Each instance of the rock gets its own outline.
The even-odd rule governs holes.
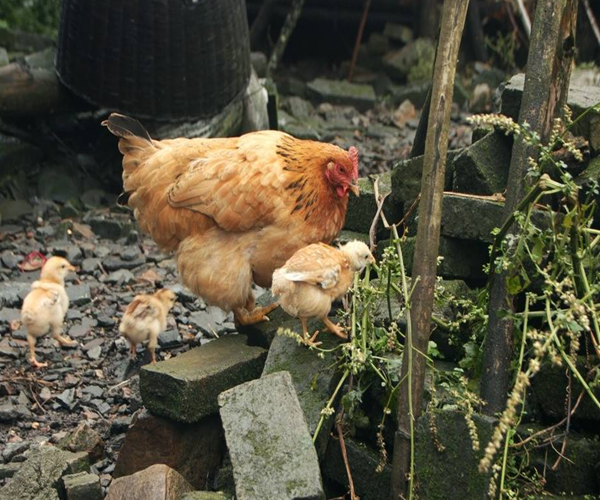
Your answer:
[[[127,269],[125,270],[130,270],[141,265],[145,263],[145,259],[139,252],[137,257],[133,259],[126,260],[122,258],[118,257],[109,257],[103,260],[102,264],[107,271],[113,271]],[[131,256],[131,253],[128,255]]]
[[[415,431],[415,462],[416,480],[419,485],[419,496],[428,500],[475,499],[488,499],[488,494],[490,474],[480,474],[477,468],[484,450],[492,435],[496,420],[487,416],[474,415],[473,420],[477,428],[480,450],[474,451],[464,414],[455,410],[434,410],[431,415],[427,413],[418,419]],[[444,446],[444,452],[439,451],[432,437],[431,426],[432,418],[435,424],[439,443]]]
[[[5,200],[0,203],[0,220],[5,221],[15,221],[26,215],[29,215],[33,213],[33,208],[27,201],[20,199],[15,200]]]
[[[43,169],[37,178],[38,192],[41,198],[63,203],[79,197],[79,188],[75,182],[74,175],[51,169]]]
[[[545,418],[552,422],[556,422],[565,418],[565,402],[567,398],[567,390],[569,383],[564,367],[555,366],[549,363],[544,363],[539,373],[531,379],[531,401],[541,412]],[[571,418],[572,422],[579,424],[587,424],[595,428],[600,422],[600,413],[597,407],[588,394],[584,394],[583,398],[576,411]],[[575,399],[584,389],[576,378],[572,377],[572,387],[571,392]],[[577,366],[580,373],[587,373],[589,362],[582,356],[577,359]],[[596,387],[593,391],[596,397],[600,399],[600,388]]]
[[[405,44],[407,44],[413,40],[413,29],[407,26],[388,22],[385,25],[383,34],[391,40]]]
[[[401,81],[418,82],[430,80],[433,70],[433,63],[435,56],[435,41],[427,38],[419,38],[399,50],[388,53],[383,58],[383,63],[384,67],[390,76]]]
[[[1,309],[0,310],[0,326],[7,328],[11,322],[16,320],[20,320],[21,314],[20,309],[6,307]]]
[[[115,284],[124,285],[129,284],[135,282],[135,277],[132,272],[126,269],[119,269],[119,270],[112,272],[105,278],[105,282],[111,284]]]
[[[182,345],[181,337],[177,329],[171,329],[160,333],[158,337],[158,342],[161,347],[167,349],[178,347]]]
[[[72,326],[69,330],[69,337],[73,338],[74,339],[80,338],[86,336],[91,330],[92,329],[88,326],[80,324],[77,324]]]
[[[377,32],[373,32],[369,37],[367,44],[367,49],[371,55],[376,57],[384,54],[389,51],[389,41],[388,37],[383,34]]]
[[[358,182],[361,196],[357,197],[350,192],[344,229],[368,234],[377,210],[377,205],[375,201],[373,186],[373,182],[368,178],[360,178]],[[377,176],[379,177],[379,192],[381,196],[390,193],[392,184],[390,171]],[[397,214],[391,202],[391,196],[388,196],[388,200],[384,204],[384,211],[389,221],[396,220]]]
[[[91,292],[89,284],[82,284],[80,285],[67,285],[66,290],[69,300],[72,306],[81,306],[91,302]]]
[[[293,96],[288,98],[286,102],[287,106],[286,107],[290,114],[295,118],[301,120],[314,116],[315,112],[314,106],[310,102],[297,96]]]
[[[266,55],[262,52],[251,52],[250,55],[251,64],[255,71],[258,78],[263,78],[266,76],[267,64],[267,59]]]
[[[93,463],[99,460],[102,456],[104,452],[104,443],[99,433],[88,425],[87,423],[83,422],[71,433],[58,443],[58,447],[67,451],[76,452],[86,452]]]
[[[400,85],[391,85],[389,89],[391,93],[391,103],[394,105],[398,105],[407,100],[413,103],[416,108],[422,108],[425,102],[430,85],[430,82],[421,82],[419,83],[414,83],[398,86]]]
[[[20,258],[11,250],[4,250],[0,255],[0,259],[4,267],[10,269],[16,269],[18,266]]]
[[[319,78],[307,83],[307,87],[312,96],[319,102],[329,102],[333,104],[351,105],[362,111],[372,108],[376,100],[376,95],[371,85],[350,83],[346,81],[340,81]]]
[[[107,194],[103,190],[99,189],[93,189],[85,191],[81,196],[80,199],[84,206],[88,209],[92,209],[100,207],[106,204],[107,198]]]
[[[207,487],[207,478],[214,473],[221,463],[224,451],[224,443],[220,421],[216,415],[207,417],[196,423],[190,424],[181,424],[165,418],[153,416],[144,410],[135,417],[119,453],[113,476],[116,478],[133,474],[155,464],[164,464],[179,472],[196,490]]]
[[[12,461],[14,457],[22,454],[30,448],[31,443],[27,441],[22,441],[20,442],[10,443],[6,443],[6,444],[2,453],[2,459],[6,462]]]
[[[66,389],[60,394],[55,398],[58,404],[69,411],[73,409],[77,403],[74,398],[75,398],[75,391],[72,387],[71,389]]]
[[[407,99],[408,100],[403,101],[394,112],[392,116],[392,119],[395,125],[399,128],[403,128],[407,122],[416,118],[417,114],[415,107],[411,101]]]
[[[41,149],[16,137],[0,134],[0,171],[3,176],[8,175],[15,175],[21,172],[28,172],[45,157]]]
[[[57,490],[60,478],[65,475],[89,470],[86,453],[73,453],[61,450],[53,446],[45,445],[31,451],[28,458],[14,475],[0,491],[0,500],[57,500],[61,498]]]
[[[386,464],[381,472],[377,472],[377,468],[380,462],[380,457],[378,453],[352,438],[345,438],[347,456],[357,494],[361,500],[379,500],[389,498],[391,474],[391,466]],[[348,483],[347,474],[338,439],[330,439],[323,465],[323,475],[345,487]]]
[[[271,344],[263,372],[263,376],[282,371],[287,371],[291,376],[297,397],[305,417],[310,433],[313,437],[321,416],[321,411],[326,405],[332,394],[339,379],[339,375],[332,366],[335,360],[329,355],[322,359],[303,345],[299,345],[292,337],[276,336]],[[334,419],[332,415],[326,419],[319,432],[318,439],[315,445],[318,454],[322,457],[326,449],[330,430]],[[340,343],[337,338],[324,331],[319,338],[323,343],[322,347],[326,349],[332,349]],[[309,331],[314,331],[323,327],[319,321],[310,321],[309,326]],[[293,330],[301,334],[301,326],[298,320],[287,325]]]
[[[14,282],[0,282],[0,307],[13,307],[22,306],[21,302],[30,290],[30,283]]]
[[[198,491],[194,491],[196,492],[186,493],[180,500],[229,500],[232,498],[221,492]]]
[[[114,218],[94,217],[89,222],[92,229],[97,236],[115,241],[122,237],[126,237],[133,228],[133,225],[130,221],[120,220]]]
[[[7,52],[6,48],[2,47],[0,47],[0,68],[9,64],[8,52]]]
[[[503,192],[506,188],[512,150],[512,140],[501,132],[491,132],[483,138],[466,148],[454,158],[453,165],[454,177],[453,190],[457,192],[484,195],[490,195]]]
[[[570,428],[565,449],[562,448],[564,439],[564,435],[557,435],[552,447],[544,447],[532,448],[529,452],[528,465],[545,478],[544,490],[561,497],[566,496],[570,498],[581,495],[582,498],[596,498],[600,487],[599,477],[596,468],[600,461],[600,443],[596,436],[579,433]],[[543,426],[530,423],[519,426],[518,432],[522,439],[529,437],[533,432],[543,430]],[[562,459],[556,468],[547,466],[554,463],[560,458],[559,450],[561,450]],[[534,378],[544,375],[540,372]],[[579,407],[574,415],[579,412]]]
[[[504,87],[500,89],[501,98],[500,113],[510,117],[517,121],[520,108],[525,78],[525,74],[519,74],[512,77]],[[567,103],[573,112],[573,118],[575,119],[585,111],[600,102],[600,87],[586,86],[581,86],[570,84]],[[600,151],[600,110],[597,109],[588,113],[577,125],[572,132],[576,135],[580,135],[589,141],[591,150],[596,154]]]
[[[134,474],[129,476],[118,478],[112,482],[105,500],[180,500],[184,493],[193,491],[193,488],[178,472],[163,464],[157,464]]]
[[[222,391],[259,376],[262,370],[267,353],[264,349],[246,345],[246,335],[234,335],[219,338],[204,346],[195,348],[174,358],[152,365],[144,366],[140,372],[140,386],[142,398],[145,405],[152,413],[186,423],[196,422],[218,411],[217,398]]]
[[[30,411],[25,405],[12,403],[6,403],[0,404],[0,422],[9,422],[15,420],[29,419],[32,417],[32,413]]]
[[[102,500],[103,496],[99,475],[83,472],[75,474],[63,476],[63,483],[66,494],[66,500]]]
[[[8,463],[4,464],[0,464],[0,480],[4,480],[13,477],[18,471],[21,467],[23,463]]]
[[[75,207],[71,201],[67,201],[61,208],[60,213],[62,218],[68,219],[72,219],[79,218],[81,215],[79,209]],[[51,226],[47,226],[48,228]]]
[[[238,500],[263,500],[267,499],[288,500],[318,500],[325,499],[317,455],[293,386],[291,376],[286,372],[279,372],[233,388],[221,394],[219,398],[220,412],[233,468]]]
[[[491,108],[493,92],[489,85],[486,83],[481,83],[476,85],[471,96],[469,110],[474,113],[479,113],[490,112]]]

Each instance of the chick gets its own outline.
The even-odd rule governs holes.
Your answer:
[[[130,347],[130,353],[133,359],[136,355],[136,347],[138,343],[149,340],[148,347],[151,354],[152,364],[156,363],[155,350],[159,334],[166,329],[167,314],[174,305],[176,297],[175,293],[167,289],[162,289],[151,295],[137,295],[127,308],[122,319],[119,329],[120,333],[129,341]]]
[[[361,271],[367,264],[376,262],[367,245],[358,241],[351,241],[338,249],[322,243],[312,244],[299,250],[287,261],[285,265],[274,272],[272,290],[273,294],[281,297],[280,302],[282,308],[289,314],[300,319],[302,327],[304,343],[314,345],[318,330],[309,340],[307,329],[307,321],[311,318],[321,319],[329,330],[341,339],[348,339],[342,327],[331,322],[328,318],[332,302],[342,297],[352,285],[354,274]]]
[[[23,323],[26,327],[30,353],[29,362],[36,368],[46,367],[48,363],[41,363],[36,360],[35,351],[36,339],[50,331],[54,339],[58,341],[61,346],[70,346],[77,345],[76,341],[66,338],[61,335],[65,315],[68,309],[69,303],[64,284],[64,280],[68,273],[76,270],[66,259],[59,257],[51,257],[44,265],[41,271],[41,278],[33,283],[30,292],[24,300],[21,313]]]

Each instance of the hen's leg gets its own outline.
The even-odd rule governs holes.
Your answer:
[[[48,363],[42,363],[38,362],[36,358],[35,351],[36,338],[31,335],[27,336],[29,347],[30,355],[29,359],[29,363],[35,367],[36,368],[43,368],[48,366]]]
[[[309,337],[307,325],[307,319],[305,318],[300,318],[301,323],[303,332],[303,341],[305,345],[310,346],[317,346],[321,344],[323,342],[315,342],[316,339],[319,333],[318,329],[309,339]]]
[[[348,338],[347,334],[344,332],[343,328],[338,325],[337,325],[332,322],[326,317],[322,319],[327,328],[334,334],[340,338],[344,340],[347,340]]]
[[[269,321],[267,314],[271,312],[280,305],[276,303],[265,307],[259,308],[255,308],[249,311],[244,308],[235,309],[234,312],[235,321],[240,325],[245,326],[255,324],[264,321]]]

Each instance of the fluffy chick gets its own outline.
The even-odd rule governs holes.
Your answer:
[[[285,265],[274,272],[272,290],[273,294],[280,297],[281,307],[289,314],[300,319],[303,332],[303,338],[306,344],[313,345],[318,334],[318,330],[309,340],[307,329],[307,321],[311,318],[321,319],[329,330],[341,339],[348,339],[342,327],[331,322],[328,318],[332,302],[345,294],[352,284],[354,273],[362,271],[367,264],[376,262],[367,245],[358,241],[351,241],[338,249],[322,243],[312,244],[299,250],[287,261]]]
[[[175,293],[167,289],[162,289],[151,295],[137,295],[127,308],[122,319],[119,329],[120,333],[129,341],[130,347],[130,353],[133,358],[136,356],[136,347],[138,343],[149,340],[148,347],[151,354],[152,364],[156,363],[155,350],[159,334],[166,329],[167,314],[174,305],[176,298]]]
[[[21,313],[23,323],[26,327],[30,353],[29,362],[36,368],[46,367],[48,363],[41,363],[36,360],[35,351],[36,339],[50,331],[54,339],[58,341],[61,346],[76,346],[77,342],[62,336],[63,321],[69,305],[69,301],[64,284],[64,280],[68,273],[76,270],[66,259],[59,257],[51,257],[44,265],[41,271],[41,278],[33,283],[30,292],[24,300]]]

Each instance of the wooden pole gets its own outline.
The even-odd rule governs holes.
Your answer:
[[[411,332],[407,334],[400,379],[406,380],[399,389],[397,410],[398,426],[394,441],[391,498],[395,500],[403,498],[408,482],[407,473],[411,470],[413,443],[413,424],[421,413],[426,364],[425,356],[429,342],[441,224],[442,204],[451,110],[458,54],[465,22],[469,0],[446,0],[443,5],[442,20],[434,70],[431,103],[424,156],[419,219],[413,265],[412,281],[415,285],[410,301],[411,305],[410,314]],[[412,498],[412,487],[407,497]]]
[[[250,45],[252,49],[256,50],[272,16],[277,0],[264,0],[258,13],[252,24],[250,31]]]
[[[525,83],[519,118],[519,123],[527,122],[540,136],[544,142],[548,140],[555,116],[561,115],[566,102],[572,62],[575,50],[575,36],[578,0],[538,0],[532,31]],[[484,347],[483,372],[481,383],[481,396],[486,401],[485,412],[492,415],[504,409],[510,381],[510,363],[513,353],[513,321],[502,317],[501,311],[514,311],[513,297],[508,294],[506,273],[491,275],[488,330]],[[528,157],[537,158],[537,151],[517,138],[514,144],[509,174],[504,212],[505,219],[511,215],[524,195],[526,187],[524,181],[528,167]],[[507,234],[517,234],[514,226]]]
[[[360,48],[367,19],[371,4],[371,0],[366,0],[357,35],[350,65],[348,77],[348,81],[351,82],[356,64],[358,55]]]
[[[305,0],[293,0],[290,10],[287,16],[278,39],[274,48],[267,66],[267,77],[271,76],[275,70],[287,46],[289,39],[295,28],[302,11]]]

